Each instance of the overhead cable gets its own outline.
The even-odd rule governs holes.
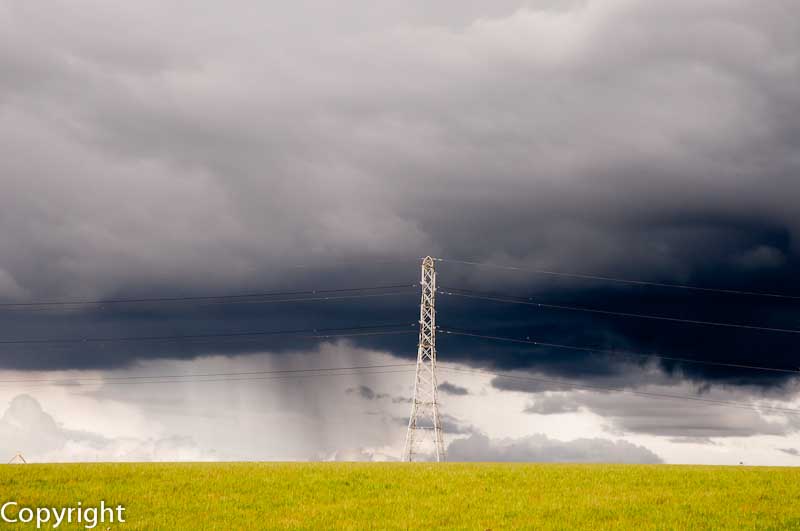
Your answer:
[[[648,286],[717,293],[733,295],[741,295],[759,297],[766,297],[793,300],[800,300],[800,295],[795,295],[767,292],[707,287],[675,283],[657,282],[590,274],[565,272],[550,270],[521,267],[483,262],[453,259],[449,258],[436,258],[437,261],[513,271],[569,278],[609,282],[643,286]]]
[[[376,335],[406,333],[412,332],[413,330],[404,331],[376,330],[389,328],[412,327],[417,323],[400,323],[398,324],[389,324],[352,327],[284,330],[223,332],[215,333],[176,335],[141,336],[80,337],[66,338],[33,338],[0,340],[0,345],[41,344],[62,343],[95,343],[118,342],[156,341],[189,340],[219,338],[234,338],[272,336],[296,336],[321,339],[326,338],[368,335],[359,331],[372,330],[369,335]]]
[[[653,353],[643,353],[612,349],[560,344],[536,340],[505,337],[492,335],[486,335],[474,332],[444,328],[438,328],[440,332],[445,334],[478,338],[497,341],[531,345],[535,346],[606,354],[611,355],[631,357],[651,358],[695,364],[725,367],[732,368],[800,374],[800,370],[735,363],[660,355]]]
[[[538,302],[533,297],[519,298],[502,295],[496,295],[459,288],[441,288],[439,294],[474,299],[531,306],[541,308],[590,313],[621,317],[663,321],[708,326],[743,329],[783,333],[800,334],[800,330],[746,324],[688,319],[669,316],[633,313],[586,307]]]
[[[253,298],[259,303],[282,302],[291,302],[305,300],[328,300],[328,297],[275,300],[271,299],[257,300],[263,298],[281,296],[319,295],[341,293],[409,288],[415,288],[417,284],[412,283],[331,289],[318,289],[273,291],[231,294],[203,295],[199,296],[169,297],[124,298],[112,299],[80,300],[51,300],[8,303],[0,303],[0,308],[21,308],[51,306],[112,305],[121,304],[150,303],[178,303],[202,301],[236,303],[241,301],[246,302]],[[354,295],[358,297],[362,295]]]

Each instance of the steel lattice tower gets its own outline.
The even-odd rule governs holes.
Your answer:
[[[433,443],[436,461],[445,461],[443,433],[439,412],[438,401],[436,364],[436,320],[435,309],[436,281],[435,262],[432,257],[428,256],[422,260],[421,285],[420,327],[414,395],[403,455],[403,461],[411,461],[419,454],[423,444]]]

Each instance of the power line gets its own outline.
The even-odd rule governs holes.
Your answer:
[[[392,291],[394,292],[347,295],[314,297],[306,297],[283,299],[263,299],[231,300],[199,302],[200,305],[220,305],[249,304],[260,305],[280,303],[289,303],[322,302],[374,298],[383,298],[397,296],[402,296],[415,295],[416,291]],[[66,307],[34,307],[21,309],[17,308],[0,308],[0,310],[7,312],[13,312],[26,313],[40,311],[50,311]],[[71,309],[78,308],[73,306],[69,306],[65,308]],[[103,308],[103,306],[98,306],[98,308]]]
[[[313,295],[394,289],[411,288],[418,287],[415,283],[331,289],[318,289],[283,291],[260,292],[236,294],[226,294],[197,296],[175,297],[128,298],[116,299],[80,300],[58,300],[12,303],[0,303],[0,308],[23,308],[47,306],[110,305],[115,304],[148,303],[176,303],[202,301],[231,301],[235,303],[240,301],[251,302],[246,299],[255,299],[267,297],[285,296]],[[260,303],[281,302],[292,302],[300,300],[328,300],[327,296],[313,299],[310,298],[256,301]]]
[[[714,288],[675,283],[655,282],[598,275],[555,271],[551,270],[535,269],[481,262],[443,258],[436,258],[437,261],[491,268],[553,276],[610,282],[634,285],[670,288],[735,295],[740,295],[795,300],[800,300],[800,295],[792,295],[768,292],[751,291],[732,289]]]
[[[283,299],[252,300],[236,301],[231,304],[267,304],[279,303],[302,302],[324,301],[345,300],[353,299],[376,298],[407,295],[415,295],[417,292],[405,291],[400,292],[374,293],[348,295],[313,297],[307,297]],[[223,304],[215,302],[210,304]],[[232,303],[226,302],[224,304],[230,304]]]
[[[281,375],[315,373],[325,373],[343,371],[405,367],[414,366],[414,363],[400,363],[396,364],[364,365],[357,366],[335,367],[302,369],[270,370],[212,373],[199,373],[156,375],[139,375],[100,377],[91,378],[83,377],[72,379],[24,379],[0,380],[0,384],[34,383],[39,384],[55,384],[63,386],[78,385],[83,385],[82,382],[118,383],[141,380],[148,380],[140,383],[172,383],[193,382],[188,378],[198,378],[267,375]],[[202,381],[218,381],[216,380],[197,380]],[[160,381],[167,378],[171,380]],[[314,376],[318,374],[310,374]]]
[[[415,263],[422,259],[422,257],[408,257],[404,258],[382,259],[368,260],[370,259],[361,259],[354,261],[326,261],[324,264],[325,267],[329,266],[338,267],[356,267],[365,265],[382,264],[400,264]],[[288,267],[295,269],[323,269],[320,263],[316,263],[312,264],[309,263],[305,264],[294,264]]]
[[[497,296],[476,291],[458,288],[442,288],[448,291],[440,291],[441,294],[466,298],[532,306],[542,308],[590,313],[622,317],[664,321],[709,326],[743,329],[785,333],[800,334],[800,329],[788,329],[745,324],[688,319],[666,316],[615,311],[585,307],[554,304],[536,302],[530,297],[526,299],[514,298],[507,296]]]
[[[759,406],[738,402],[712,399],[692,396],[637,391],[619,387],[582,384],[562,380],[506,374],[479,369],[466,369],[443,366],[443,370],[466,373],[485,374],[502,378],[553,384],[581,389],[619,392],[656,399],[685,400],[703,402],[728,407],[758,411],[772,411],[781,413],[800,414],[800,410],[791,408],[785,408],[774,406]]]
[[[129,382],[120,382],[114,381],[105,383],[104,385],[133,385],[156,384],[206,383],[233,382],[251,381],[280,380],[315,377],[344,376],[384,374],[399,373],[408,373],[414,370],[410,368],[399,370],[373,371],[360,371],[342,372],[319,374],[305,374],[282,376],[251,377],[235,378],[210,379],[190,380],[160,380]],[[58,384],[63,387],[82,386],[94,385],[87,383],[78,383],[74,384],[66,383],[64,384]],[[43,385],[34,385],[31,387],[37,387]]]
[[[299,336],[313,338],[347,337],[347,336],[366,335],[361,333],[346,333],[350,331],[371,330],[415,326],[416,323],[402,323],[398,324],[390,324],[335,328],[266,331],[248,331],[216,333],[180,335],[146,336],[131,336],[76,338],[55,338],[33,339],[0,340],[0,345],[37,344],[68,343],[94,343],[117,342],[160,341],[205,339],[214,338],[227,338],[273,336]],[[414,330],[400,331],[388,331],[373,332],[368,335],[379,335],[411,332]]]
[[[439,328],[441,332],[446,334],[479,338],[483,339],[545,347],[590,352],[633,357],[652,358],[696,364],[776,372],[798,374],[800,370],[742,364],[669,356],[599,348],[560,344],[527,339],[522,339],[480,334],[473,332]]]

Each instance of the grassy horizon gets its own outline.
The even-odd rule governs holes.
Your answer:
[[[11,500],[30,506],[90,505],[101,502],[125,505],[127,523],[99,526],[95,529],[432,529],[605,529],[618,528],[661,529],[800,529],[800,469],[776,467],[726,467],[718,466],[471,463],[419,464],[387,463],[92,463],[14,465],[0,466],[0,503]],[[10,529],[36,529],[34,524],[0,525]],[[83,525],[59,526],[59,529],[84,529]]]

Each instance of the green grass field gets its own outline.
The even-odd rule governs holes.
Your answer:
[[[522,464],[338,464],[334,463],[240,464],[89,464],[0,466],[0,504],[12,499],[22,506],[62,506],[78,502],[124,504],[127,523],[101,526],[96,529],[152,530],[157,529],[427,529],[436,528],[459,529],[711,529],[753,528],[764,529],[800,529],[800,469],[781,468]],[[0,524],[0,528],[35,529],[35,524]],[[72,524],[58,529],[83,529],[83,525]]]

